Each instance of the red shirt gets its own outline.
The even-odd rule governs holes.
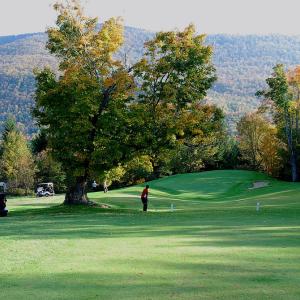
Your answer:
[[[147,198],[148,196],[148,190],[149,189],[145,188],[142,193],[141,196],[141,198]]]

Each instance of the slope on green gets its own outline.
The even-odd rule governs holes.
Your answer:
[[[261,173],[247,171],[231,170],[223,171],[212,171],[200,173],[196,173],[176,175],[153,181],[149,183],[150,187],[150,209],[155,209],[169,210],[172,203],[178,209],[185,210],[201,208],[202,209],[211,209],[211,206],[218,208],[226,206],[239,206],[242,200],[242,206],[250,205],[256,205],[257,201],[264,205],[275,205],[275,199],[277,206],[286,205],[289,200],[293,201],[292,193],[300,193],[300,188],[299,184],[278,181]],[[100,192],[90,194],[90,198],[101,203],[111,204],[114,208],[129,208],[136,209],[140,204],[140,194],[144,185],[139,185],[114,191],[107,194]],[[266,182],[268,186],[256,189],[251,189],[254,182]]]
[[[72,208],[56,206],[62,201],[63,197],[31,199],[9,199],[11,213],[9,218],[0,218],[0,299],[278,299],[300,299],[300,217],[300,184],[280,182],[254,172],[240,171],[214,171],[197,174],[178,175],[150,182],[150,213],[142,213],[139,197],[142,185],[107,193],[93,193],[89,196],[100,203],[108,203],[113,209],[85,208],[78,207]],[[270,186],[257,189],[249,189],[255,181],[268,181]],[[255,204],[261,202],[261,210],[257,213]],[[170,203],[175,205],[176,211],[170,212]]]

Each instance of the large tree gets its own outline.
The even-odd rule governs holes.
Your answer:
[[[199,108],[196,104],[203,100],[208,90],[216,79],[215,70],[211,61],[212,51],[212,47],[205,44],[205,35],[196,35],[195,26],[191,25],[182,31],[161,32],[156,34],[155,38],[145,44],[145,53],[141,61],[136,64],[134,70],[140,86],[139,96],[138,94],[139,104],[140,126],[142,126],[145,138],[145,143],[148,145],[146,154],[150,156],[155,175],[159,177],[160,169],[160,163],[164,158],[169,150],[174,148],[178,139],[185,139],[187,133],[190,129],[189,121],[193,119]]]
[[[96,169],[108,169],[123,156],[124,152],[121,148],[122,130],[122,113],[126,108],[126,102],[133,89],[133,80],[121,63],[114,58],[115,53],[123,43],[123,28],[119,19],[112,19],[105,21],[99,30],[97,18],[90,18],[85,16],[79,2],[74,0],[62,3],[57,3],[54,7],[58,14],[56,27],[48,29],[48,40],[47,47],[59,60],[59,77],[48,69],[36,73],[37,88],[36,93],[36,106],[34,114],[39,124],[47,135],[48,145],[55,159],[62,163],[63,168],[67,176],[67,191],[65,199],[66,204],[88,203],[86,192],[86,183]]]

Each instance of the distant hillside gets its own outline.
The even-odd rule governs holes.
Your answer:
[[[45,33],[33,33],[14,36],[8,36],[0,37],[0,129],[8,114],[14,114],[18,122],[24,125],[25,131],[30,135],[36,131],[33,121],[30,114],[31,108],[33,104],[33,100],[35,85],[33,73],[33,68],[42,68],[45,66],[49,66],[54,69],[57,69],[57,60],[47,52],[45,48],[47,37]],[[126,42],[118,55],[122,58],[126,52],[132,61],[136,60],[141,56],[144,42],[155,34],[141,29],[126,27],[125,34]]]
[[[255,96],[256,91],[265,87],[265,79],[271,75],[273,66],[278,63],[282,63],[289,68],[294,66],[300,64],[300,36],[266,35],[268,36],[248,35],[213,35],[208,37],[207,42],[214,46],[214,62],[217,68],[218,80],[213,89],[209,94],[209,99],[213,102],[223,107],[227,115],[230,127],[233,127],[235,123],[244,113],[254,109],[259,105],[259,101]]]
[[[229,125],[232,129],[236,120],[244,113],[257,107],[258,101],[254,95],[256,91],[264,86],[264,80],[271,72],[273,66],[277,63],[285,63],[288,67],[300,64],[300,36],[293,37],[278,35],[261,36],[251,35],[245,36],[223,35],[209,35],[206,42],[212,44],[215,50],[214,61],[218,75],[218,81],[209,93],[208,100],[224,108],[227,115]],[[55,59],[45,49],[46,36],[43,32],[13,36],[0,37],[0,124],[5,120],[8,114],[14,114],[19,122],[23,124],[27,133],[32,134],[36,130],[30,115],[30,109],[33,104],[34,80],[32,69],[41,68],[46,65],[56,69],[57,64]],[[142,54],[144,42],[152,37],[154,33],[131,27],[125,27],[125,44],[118,56],[123,57],[127,52],[132,62],[138,59]]]

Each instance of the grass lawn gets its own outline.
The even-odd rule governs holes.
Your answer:
[[[296,299],[300,299],[300,184],[280,182],[254,172],[240,171],[214,171],[197,174],[180,175],[166,178],[150,183],[149,213],[141,212],[140,194],[141,186],[103,193],[92,193],[89,197],[98,202],[109,204],[112,209],[60,207],[63,196],[51,198],[27,198],[9,199],[8,206],[11,211],[8,218],[0,218],[0,299],[10,300],[23,299],[169,299]],[[269,186],[257,189],[249,189],[254,181],[268,181]],[[256,211],[256,202],[261,203],[261,211]],[[171,204],[175,205],[175,211],[170,211]]]

